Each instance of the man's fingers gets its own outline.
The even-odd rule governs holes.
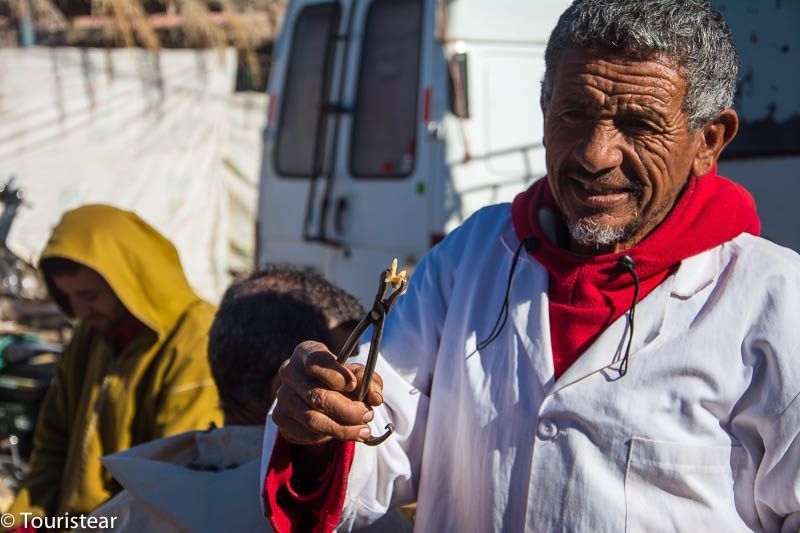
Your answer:
[[[297,420],[292,416],[291,409],[286,409],[293,401],[291,397],[295,394],[293,390],[289,389],[285,386],[281,386],[278,391],[277,396],[278,400],[272,414],[273,421],[278,427],[281,434],[288,441],[297,444],[314,444],[323,442],[331,438],[324,435],[310,430],[306,428]]]
[[[331,440],[331,437],[324,436],[311,432],[299,425],[286,424],[284,420],[280,418],[280,416],[277,411],[273,413],[273,418],[280,432],[284,439],[291,443],[301,445],[310,445],[321,444]]]
[[[383,381],[380,375],[374,371],[369,391],[364,401],[368,405],[374,407],[383,404],[383,395],[382,391],[383,387]],[[351,364],[346,365],[351,371],[359,382],[359,386],[364,376],[365,366],[358,364]]]
[[[279,427],[284,437],[293,442],[305,444],[323,442],[326,437],[332,437],[338,440],[352,440],[359,441],[369,436],[369,427],[361,420],[354,424],[340,424],[326,414],[308,406],[304,400],[294,390],[286,390],[283,386],[279,392],[278,403],[273,414],[273,420]],[[359,404],[362,411],[366,409],[364,405],[342,397],[346,402]],[[335,394],[339,394],[331,391],[326,391]]]
[[[304,404],[306,408],[318,411],[342,425],[357,425],[365,422],[365,417],[369,411],[365,404],[354,400],[337,391],[326,389],[322,387],[313,379],[303,376],[297,380],[286,384]]]
[[[297,346],[291,358],[280,369],[281,385],[277,393],[277,404],[272,416],[284,438],[291,442],[299,444],[319,444],[331,438],[338,440],[363,441],[371,435],[368,423],[374,417],[371,407],[383,403],[381,376],[374,374],[369,392],[363,403],[352,396],[364,374],[364,365],[339,365],[334,356],[322,343],[307,341]]]
[[[277,396],[278,400],[271,416],[274,423],[277,425],[280,432],[287,441],[297,444],[310,444],[322,442],[330,438],[323,435],[311,431],[301,425],[299,421],[295,420],[286,409],[287,404],[291,402],[289,396],[295,394],[292,390],[283,385],[278,389]]]
[[[313,341],[305,341],[296,347],[293,356],[298,356],[302,362],[305,373],[318,381],[327,388],[339,391],[353,391],[356,386],[356,378],[349,369],[337,363],[334,355],[321,343]]]

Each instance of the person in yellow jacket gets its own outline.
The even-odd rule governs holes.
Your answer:
[[[151,440],[222,422],[218,396],[207,361],[207,338],[215,308],[195,295],[187,281],[174,245],[135,214],[105,205],[87,205],[64,214],[43,252],[39,263],[52,298],[68,316],[79,319],[76,330],[58,365],[55,376],[39,414],[29,472],[10,512],[16,517],[16,527],[24,526],[22,513],[52,517],[87,514],[121,489],[102,465],[99,458]]]

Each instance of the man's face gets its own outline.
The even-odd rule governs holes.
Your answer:
[[[686,83],[680,71],[668,60],[658,57],[642,60],[630,59],[621,54],[581,49],[570,49],[560,58],[554,78],[552,100],[543,109],[545,117],[544,139],[549,184],[558,205],[566,218],[571,234],[571,250],[577,253],[594,254],[624,250],[639,242],[664,219],[674,204],[689,176],[699,147],[698,134],[689,131],[687,114],[683,108]]]
[[[85,267],[80,267],[76,273],[53,276],[53,282],[56,287],[65,294],[76,317],[82,320],[92,328],[102,333],[106,333],[112,329],[120,319],[126,315],[127,311],[103,277],[93,270]]]

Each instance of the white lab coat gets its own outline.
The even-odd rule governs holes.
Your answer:
[[[620,378],[617,367],[627,339],[627,315],[614,322],[564,374],[554,381],[548,312],[547,271],[524,251],[512,281],[509,321],[496,341],[478,352],[475,345],[489,334],[500,310],[513,254],[519,242],[514,233],[508,203],[482,209],[421,260],[406,293],[389,316],[377,371],[383,376],[385,405],[377,409],[372,432],[376,434],[391,420],[398,431],[378,448],[357,445],[340,529],[345,530],[383,514],[387,508],[418,500],[417,531],[597,531],[601,532],[714,531],[800,531],[800,256],[748,233],[682,262],[680,268],[638,304],[628,374]],[[261,480],[277,430],[270,419],[266,428]]]

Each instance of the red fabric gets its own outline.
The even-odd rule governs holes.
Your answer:
[[[146,326],[132,315],[127,314],[113,329],[109,331],[106,337],[111,344],[115,348],[115,353],[119,353],[123,351]]]
[[[311,493],[301,493],[292,486],[293,465],[292,452],[293,447],[298,448],[278,435],[271,455],[262,495],[267,517],[277,533],[300,532],[314,532],[327,533],[333,531],[341,518],[348,478],[354,455],[355,442],[337,442],[333,457],[328,460],[327,466],[317,489]]]
[[[632,302],[634,287],[632,276],[616,265],[619,257],[627,254],[633,258],[640,285],[639,302],[676,269],[682,260],[703,252],[746,232],[756,235],[760,233],[760,224],[752,197],[744,188],[718,175],[715,169],[700,178],[692,177],[667,218],[652,232],[633,248],[617,253],[586,257],[575,255],[551,242],[540,226],[538,212],[544,208],[559,213],[546,178],[538,180],[527,190],[516,197],[512,205],[512,219],[517,236],[521,239],[534,236],[540,245],[531,254],[549,271],[548,297],[552,346],[556,378],[562,374],[596,339],[609,325],[629,310]]]

